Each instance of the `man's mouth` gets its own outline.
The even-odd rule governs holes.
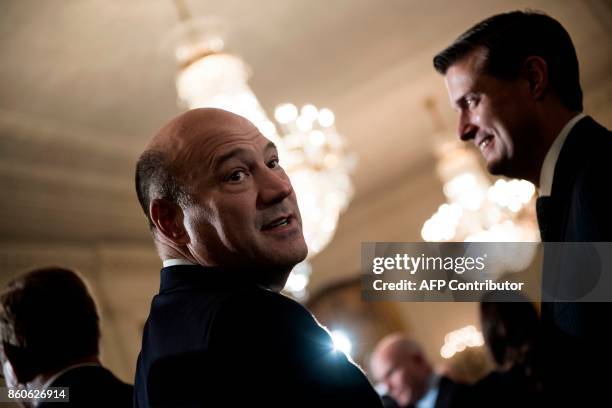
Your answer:
[[[485,150],[485,149],[493,140],[493,136],[491,135],[486,135],[478,144],[478,146],[481,152]]]
[[[293,216],[291,215],[287,215],[289,216],[285,216],[277,218],[270,222],[264,225],[261,229],[263,231],[284,226],[289,224]]]

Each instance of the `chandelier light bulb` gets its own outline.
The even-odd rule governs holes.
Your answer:
[[[323,127],[332,127],[335,121],[335,117],[332,111],[326,108],[324,108],[318,111],[318,120],[319,124]]]
[[[276,121],[282,124],[286,124],[291,122],[296,119],[298,115],[298,111],[295,105],[290,103],[286,103],[280,105],[276,107],[275,112],[275,117]]]
[[[311,104],[306,104],[308,105],[304,105],[301,109],[301,117],[304,117],[306,121],[307,120],[311,122],[312,122],[317,119],[318,115],[318,110],[315,106]]]
[[[322,146],[325,142],[325,136],[323,132],[319,130],[312,130],[309,135],[309,142],[316,146]]]
[[[306,117],[302,115],[300,115],[296,120],[296,125],[299,131],[304,133],[309,132],[312,128],[312,121],[310,120]]]

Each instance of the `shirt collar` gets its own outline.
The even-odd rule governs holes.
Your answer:
[[[539,183],[539,196],[550,196],[552,188],[555,167],[562,147],[567,137],[577,122],[587,116],[583,113],[580,113],[570,120],[563,128],[549,149],[546,155],[541,169]]]
[[[428,389],[426,393],[415,405],[416,408],[434,408],[439,392],[439,383],[441,377],[435,373],[430,376],[428,383]]]
[[[179,265],[194,265],[194,263],[182,258],[176,258],[174,259],[169,259],[163,260],[163,267],[167,267]]]
[[[241,288],[257,286],[264,288],[255,281],[258,272],[253,268],[247,271],[239,269],[222,268],[217,266],[203,266],[196,264],[186,264],[184,265],[176,265],[162,268],[160,280],[160,294],[166,293],[175,290],[200,288],[204,288],[208,290],[234,290]]]

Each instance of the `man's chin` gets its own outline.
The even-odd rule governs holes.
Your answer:
[[[289,273],[293,270],[296,265],[305,260],[307,256],[308,250],[304,243],[304,247],[294,248],[286,253],[284,258],[277,263],[283,268],[286,269],[290,272]]]
[[[414,402],[411,402],[411,396],[409,395],[401,395],[396,398],[396,401],[400,407],[406,407],[406,408],[414,405]]]
[[[517,166],[516,163],[513,163],[508,160],[499,160],[487,162],[487,170],[491,175],[509,177],[507,178],[529,179],[529,174],[524,171],[522,171],[523,169]]]
[[[487,161],[486,166],[487,170],[491,175],[513,177],[509,175],[508,174],[508,169],[506,164],[499,160],[491,159],[491,160]]]
[[[260,263],[258,268],[260,275],[258,279],[260,283],[272,290],[279,291],[283,289],[291,272],[297,264],[306,259],[307,253],[307,248],[304,242],[303,246],[299,246],[295,248],[279,248],[274,257]]]
[[[283,260],[288,264],[292,264],[291,269],[297,264],[303,261],[307,256],[308,252],[308,248],[303,236],[301,236],[285,242],[279,250],[279,254],[284,258]]]

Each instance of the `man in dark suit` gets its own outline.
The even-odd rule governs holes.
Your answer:
[[[120,381],[108,370],[101,366],[99,358],[99,320],[95,304],[84,283],[76,273],[66,269],[54,267],[35,270],[20,276],[10,282],[0,296],[0,330],[3,370],[7,386],[39,392],[57,387],[68,387],[68,402],[60,402],[61,407],[131,407],[133,399],[133,387]],[[38,401],[36,407],[56,406],[53,399]]]
[[[612,146],[612,136],[609,131],[584,114],[577,56],[569,35],[559,22],[542,13],[517,11],[490,17],[472,27],[434,58],[434,67],[444,76],[451,102],[459,114],[458,134],[463,141],[473,141],[482,154],[491,173],[526,179],[538,186],[537,214],[542,240],[546,242],[612,241],[612,214],[606,200],[610,174],[609,153]],[[582,404],[597,388],[593,375],[598,365],[608,366],[603,360],[609,353],[603,348],[604,318],[610,310],[609,304],[556,302],[542,304],[542,321],[544,332],[544,366],[547,391],[552,391],[566,403],[570,398]],[[574,286],[592,288],[597,279],[597,274],[612,272],[599,270],[588,245],[562,248],[550,245],[545,248],[545,259],[543,295],[548,300],[568,299],[562,294],[579,292]],[[558,262],[562,255],[569,262]]]
[[[377,345],[372,355],[370,364],[373,376],[386,390],[386,394],[394,400],[398,407],[431,408],[448,408],[453,407],[455,403],[463,394],[465,386],[454,382],[448,378],[435,373],[421,348],[416,342],[401,334],[391,334],[382,339]]]
[[[307,251],[296,197],[288,177],[280,165],[276,146],[262,135],[254,125],[240,116],[219,109],[196,109],[184,113],[167,124],[151,141],[138,161],[136,172],[136,190],[162,262],[160,293],[154,298],[145,328],[137,366],[135,401],[137,407],[214,406],[381,406],[380,400],[362,372],[343,353],[334,351],[330,336],[300,304],[278,293],[283,287],[292,268],[306,257]]]

